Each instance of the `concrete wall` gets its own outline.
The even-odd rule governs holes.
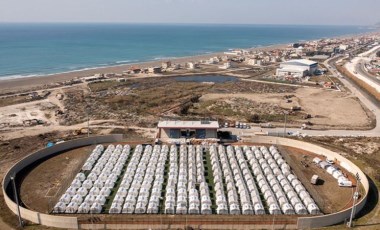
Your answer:
[[[160,138],[169,138],[170,134],[170,129],[164,129],[160,128]]]
[[[6,193],[8,186],[11,186],[10,179],[12,175],[17,177],[17,173],[21,171],[21,170],[34,162],[46,157],[52,157],[60,152],[69,150],[74,148],[78,148],[84,146],[102,143],[109,143],[122,141],[123,135],[114,134],[116,135],[101,136],[79,139],[74,140],[65,142],[51,147],[40,150],[29,155],[24,158],[15,164],[6,174],[3,180],[2,188],[4,196],[5,202],[12,212],[17,213],[17,206],[13,200],[9,197],[13,197],[12,195]],[[26,220],[39,224],[53,227],[77,229],[78,227],[78,222],[76,217],[70,217],[51,215],[35,212],[22,207],[20,209],[21,217]]]
[[[342,156],[334,152],[319,146],[312,144],[300,141],[284,138],[264,136],[257,136],[252,138],[251,137],[252,142],[259,143],[288,146],[297,148],[312,152],[326,157],[330,159],[335,159],[343,164],[340,165],[345,168],[345,169],[355,175],[358,172],[361,182],[362,186],[364,187],[365,193],[360,201],[356,205],[356,214],[365,206],[369,189],[369,183],[367,179],[365,174],[354,164],[350,161]],[[298,220],[298,228],[300,229],[321,227],[341,223],[350,217],[351,207],[342,211],[332,214],[314,217],[300,217]]]
[[[2,186],[5,201],[8,206],[16,215],[17,209],[16,205],[6,192],[6,188],[10,185],[10,176],[17,174],[21,170],[30,164],[42,158],[49,156],[53,156],[59,152],[88,145],[103,143],[118,142],[122,140],[122,135],[110,135],[108,136],[92,137],[65,142],[61,144],[35,152],[26,157],[17,163],[8,171],[3,180],[3,188]],[[263,136],[258,136],[251,139],[252,142],[259,143],[288,146],[302,149],[331,158],[344,163],[346,169],[354,174],[359,173],[360,179],[365,191],[363,198],[357,205],[356,213],[358,213],[364,206],[366,202],[369,188],[369,183],[364,173],[355,165],[350,161],[336,153],[316,145],[295,140],[283,138]],[[69,228],[76,229],[79,227],[77,218],[44,214],[32,211],[21,207],[21,214],[22,218],[38,224],[61,228]],[[297,227],[300,229],[322,227],[343,222],[346,219],[350,217],[351,208],[347,209],[337,213],[327,215],[312,217],[302,217],[298,218]]]

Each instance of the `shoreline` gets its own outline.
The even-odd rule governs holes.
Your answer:
[[[158,60],[154,60],[138,62],[94,67],[88,67],[83,69],[43,75],[32,75],[13,78],[0,78],[0,89],[3,93],[7,93],[44,86],[50,84],[67,81],[79,78],[86,77],[96,74],[103,74],[110,73],[121,74],[125,71],[134,66],[141,68],[146,68],[156,66],[161,66],[161,63],[167,61],[178,64],[184,64],[187,62],[197,62],[217,56],[225,55],[224,51],[208,53],[198,55],[170,58],[165,58]],[[246,48],[235,48],[238,49],[243,49],[251,51],[267,51],[286,48],[290,44],[295,43],[291,42],[289,43],[276,44]],[[318,38],[311,40],[302,40],[303,42],[304,42],[322,39],[337,39],[352,38],[369,35],[378,32],[378,30],[374,30],[374,31],[357,34],[350,34],[324,38]],[[300,42],[301,40],[299,40],[295,42]]]
[[[155,60],[143,62],[122,64],[109,66],[89,68],[88,69],[66,72],[37,76],[24,77],[16,78],[0,79],[0,90],[5,93],[16,90],[24,90],[22,89],[37,87],[58,82],[62,82],[78,78],[90,76],[96,74],[102,74],[111,73],[120,74],[124,71],[128,70],[130,67],[137,66],[140,68],[146,68],[156,66],[161,66],[161,62],[170,61],[177,64],[184,64],[187,62],[198,62],[201,60],[208,59],[217,56],[225,55],[224,52],[214,52],[200,55],[180,57],[176,58],[164,58],[159,60]],[[252,48],[247,48],[246,50],[254,51],[261,50],[269,50],[282,49],[287,47],[289,43],[285,44],[276,44],[267,46],[263,46]]]

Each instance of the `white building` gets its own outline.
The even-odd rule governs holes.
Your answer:
[[[257,65],[257,59],[255,58],[251,58],[253,59],[248,59],[245,61],[247,65],[253,65],[251,66]]]
[[[281,63],[279,68],[277,69],[276,74],[277,76],[292,75],[296,75],[302,77],[313,74],[317,70],[318,64],[319,63],[310,60],[304,59],[294,59],[296,60],[291,60]]]
[[[191,69],[190,70],[198,68],[198,64],[191,62],[187,62],[186,65],[187,69]]]
[[[228,69],[236,67],[235,64],[229,61],[228,61],[221,66],[218,67],[221,69]]]
[[[219,127],[218,121],[160,121],[158,124],[158,130],[159,128],[158,137],[161,138],[195,138],[199,139],[210,138],[217,138],[217,131]]]

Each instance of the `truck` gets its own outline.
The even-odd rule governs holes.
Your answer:
[[[345,181],[339,181],[338,184],[340,187],[352,187],[352,181],[347,180]]]
[[[312,183],[310,184],[317,185],[318,184],[319,176],[317,175],[313,175],[310,182]]]

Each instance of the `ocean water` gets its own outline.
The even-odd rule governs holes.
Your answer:
[[[189,25],[145,24],[4,24],[0,25],[0,77],[14,78],[65,72],[83,69],[128,63],[132,63],[176,57],[196,55],[228,50],[234,48],[248,48],[275,44],[290,43],[305,40],[369,32],[371,29],[354,26],[318,26],[272,25]]]

